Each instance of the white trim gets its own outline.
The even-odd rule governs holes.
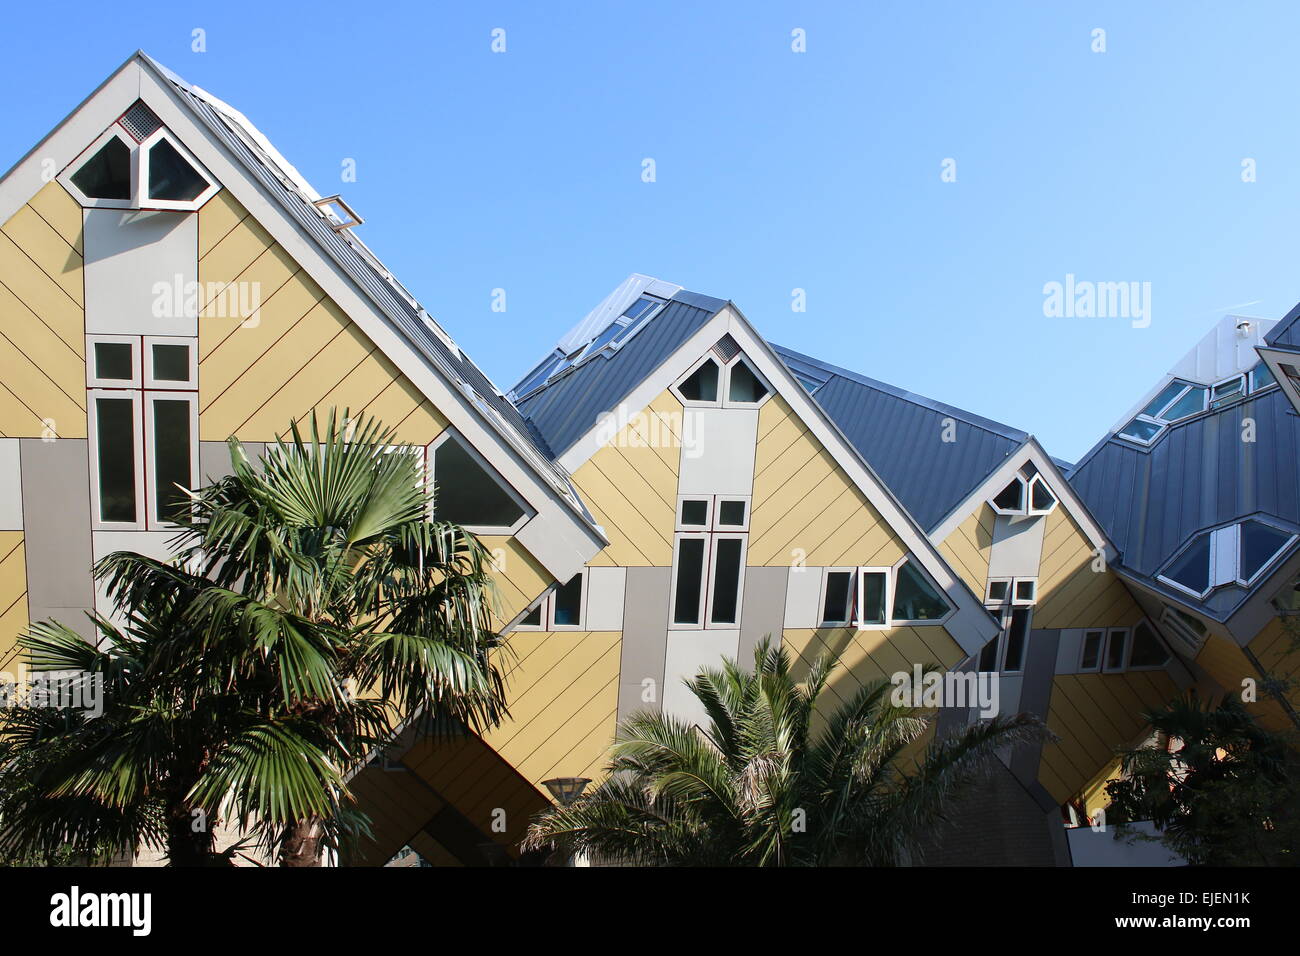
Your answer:
[[[139,181],[139,158],[135,142],[116,121],[103,130],[92,143],[63,168],[56,178],[75,200],[84,208],[134,209]],[[112,139],[119,139],[127,147],[129,160],[129,182],[130,196],[125,200],[89,197],[74,183],[72,177]]]
[[[699,630],[706,627],[707,611],[706,604],[709,591],[709,577],[711,569],[711,550],[708,543],[712,532],[705,531],[675,532],[673,547],[673,557],[670,575],[670,584],[668,626],[670,630]],[[696,619],[692,621],[677,622],[676,618],[678,585],[678,577],[681,572],[681,561],[680,554],[682,542],[688,540],[701,540],[703,547],[700,569],[701,576]]]
[[[186,211],[197,210],[221,189],[220,183],[164,125],[138,144],[137,150],[139,160],[132,163],[133,172],[138,172],[137,181],[136,208],[146,209]],[[208,185],[194,200],[164,200],[148,196],[149,170],[152,148],[165,139],[178,152],[182,159],[189,163],[200,176],[207,181]]]
[[[860,568],[853,566],[822,567],[821,582],[817,598],[816,616],[819,622],[817,628],[855,626],[857,614],[857,595],[861,588]],[[829,576],[834,573],[849,574],[850,582],[844,619],[840,620],[827,620],[824,615],[829,585]]]
[[[740,627],[743,602],[747,552],[748,534],[741,532],[713,532],[707,544],[707,593],[705,601],[705,629],[735,629]],[[737,574],[734,621],[715,621],[712,617],[718,580],[717,563],[719,555],[718,543],[727,540],[735,540],[740,542],[739,564]]]
[[[140,344],[141,337],[137,335],[116,335],[95,333],[86,335],[86,386],[91,389],[138,389],[142,387],[142,360]],[[125,344],[131,347],[132,379],[96,378],[97,363],[94,346],[99,343],[110,344]]]
[[[1038,577],[1015,577],[1013,582],[1010,594],[1010,602],[1013,607],[1027,607],[1036,605]],[[1019,593],[1021,584],[1030,584],[1032,591],[1031,597],[1027,598],[1020,597]]]
[[[199,480],[199,427],[198,394],[194,391],[145,390],[143,394],[144,409],[145,463],[144,482],[147,502],[146,521],[149,529],[178,527],[174,523],[158,517],[157,510],[159,491],[155,484],[157,443],[154,439],[155,432],[154,403],[158,401],[183,402],[189,406],[190,431],[189,446],[191,489]]]
[[[892,612],[893,608],[895,579],[894,566],[861,566],[856,569],[855,584],[855,603],[853,609],[853,624],[859,630],[887,630],[893,628]],[[865,608],[865,579],[868,574],[884,574],[883,609],[884,613],[882,622],[867,622],[862,619]]]
[[[893,612],[896,596],[897,586],[902,566],[906,564],[915,556],[908,552],[892,566],[887,614],[891,627],[900,626],[912,627],[921,626],[946,625],[957,612],[957,606],[950,596],[934,579],[923,565],[918,562],[916,568],[923,580],[927,582],[936,593],[948,606],[948,610],[941,618],[927,619],[903,619],[894,617]]]
[[[1107,638],[1107,628],[1101,627],[1099,628],[1081,628],[1079,651],[1076,667],[1078,673],[1100,673],[1105,657]],[[1086,665],[1085,660],[1087,652],[1088,638],[1089,634],[1098,636],[1096,660],[1093,665]]]
[[[143,392],[132,389],[87,389],[88,431],[88,450],[91,486],[91,530],[126,531],[124,530],[145,530],[147,512],[144,477],[141,473],[144,450],[142,412]],[[102,520],[101,486],[99,471],[99,399],[129,400],[132,404],[133,437],[132,472],[134,484],[136,520],[128,522]]]
[[[544,630],[554,632],[572,632],[586,630],[589,589],[589,580],[585,568],[565,582],[558,583],[545,594]],[[560,624],[555,621],[556,601],[560,590],[575,578],[580,579],[580,598],[577,624]]]
[[[1051,513],[1059,505],[1059,498],[1054,490],[1041,473],[1037,473],[1028,481],[1025,502],[1027,516],[1043,516]],[[1042,510],[1034,506],[1034,490],[1037,485],[1041,485],[1052,499],[1052,504]]]
[[[532,519],[536,514],[522,497],[487,460],[456,428],[450,426],[427,444],[428,479],[436,490],[437,485],[436,466],[436,449],[449,440],[455,440],[484,471],[511,499],[523,513],[510,526],[499,526],[468,524],[461,525],[467,530],[476,534],[499,535],[513,535]]]
[[[1026,514],[1029,491],[1029,483],[1021,474],[1017,473],[993,495],[988,500],[988,504],[996,514],[1008,516],[1022,515]],[[1020,505],[1016,508],[1006,508],[995,503],[995,499],[1008,489],[1013,484],[1018,484],[1020,489]]]
[[[713,495],[678,495],[675,530],[681,532],[705,532],[711,530],[713,523]],[[682,517],[683,503],[688,502],[703,502],[706,508],[705,521],[701,524],[687,524],[683,522]]]
[[[984,605],[1000,608],[1010,601],[1014,581],[1013,577],[998,576],[989,578],[986,583]],[[992,593],[993,584],[1002,584],[1006,586],[1006,592],[1000,597],[994,597]]]
[[[148,389],[157,390],[198,390],[198,337],[157,336],[143,336],[143,342],[140,352],[140,358],[143,369],[143,386]],[[188,350],[189,377],[186,381],[166,380],[157,379],[153,374],[154,359],[153,345],[185,346]]]
[[[1132,647],[1132,629],[1128,627],[1112,627],[1107,629],[1106,638],[1103,649],[1101,668],[1101,673],[1120,673],[1127,670],[1129,657]],[[1124,636],[1123,659],[1119,666],[1111,666],[1110,661],[1112,643],[1118,633]]]
[[[713,408],[722,407],[722,398],[724,394],[727,382],[724,365],[719,357],[710,350],[700,357],[681,375],[668,387],[673,395],[687,408]],[[717,393],[714,400],[705,400],[687,399],[680,390],[680,386],[706,364],[711,362],[719,370],[716,385]]]
[[[713,530],[717,532],[748,532],[750,525],[752,495],[735,495],[719,494],[714,497],[712,520]],[[744,508],[744,518],[740,525],[722,524],[721,519],[722,504],[740,502]]]

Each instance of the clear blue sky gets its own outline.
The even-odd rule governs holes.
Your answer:
[[[646,272],[735,302],[769,339],[1036,433],[1055,456],[1077,459],[1227,308],[1277,318],[1300,299],[1296,254],[1300,187],[1296,5],[1252,3],[638,3],[312,4],[292,15],[273,3],[8,4],[0,44],[0,168],[7,168],[138,47],[245,112],[321,192],[340,190],[368,221],[358,232],[500,386],[506,387],[629,272]],[[1151,327],[1135,330],[1127,319],[1044,318],[1043,286],[1070,273],[1084,280],[1151,282]],[[807,289],[807,313],[791,312],[793,288]],[[358,182],[340,183],[342,161],[356,159]],[[492,54],[490,32],[506,29],[507,53]],[[790,52],[792,29],[806,30],[807,53]],[[489,310],[495,287],[507,290],[507,313]],[[1241,161],[1256,159],[1258,182],[1241,182]],[[957,183],[940,182],[941,162],[956,159]],[[191,52],[192,29],[206,30],[207,53]],[[657,182],[641,182],[643,158],[656,160]],[[1091,30],[1105,28],[1107,52],[1093,53]]]

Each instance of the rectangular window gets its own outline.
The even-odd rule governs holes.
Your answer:
[[[713,539],[713,572],[712,576],[709,623],[715,625],[735,625],[739,619],[744,560],[744,537],[715,535]]]
[[[86,370],[88,387],[119,388],[139,388],[141,384],[139,338],[135,336],[101,335],[87,337],[87,354]]]
[[[1117,628],[1109,630],[1106,647],[1104,669],[1106,671],[1122,671],[1126,665],[1126,661],[1128,638],[1128,630],[1123,628]]]
[[[700,625],[702,621],[702,607],[705,590],[704,579],[708,539],[706,535],[678,535],[676,554],[672,620],[675,625]]]
[[[744,499],[725,499],[719,498],[717,505],[717,527],[722,528],[735,529],[739,530],[747,528],[748,508],[748,502]]]
[[[1106,633],[1104,630],[1093,630],[1084,632],[1079,667],[1080,671],[1096,671],[1100,669],[1101,655]]]
[[[552,624],[556,627],[580,627],[583,619],[584,574],[580,572],[569,581],[556,589],[552,597]]]
[[[164,393],[146,392],[146,430],[148,444],[150,523],[172,523],[189,499],[182,489],[192,489],[196,483],[198,443],[195,439],[197,428],[197,407],[193,397],[182,393]]]
[[[846,626],[852,621],[854,589],[854,580],[856,576],[856,570],[836,570],[832,569],[827,571],[824,588],[822,622],[823,626]]]
[[[170,389],[197,389],[197,351],[191,339],[149,336],[144,338],[144,384],[145,388]]]
[[[1008,672],[1019,672],[1023,670],[1024,660],[1029,636],[1030,610],[1026,608],[1015,608],[1010,615],[1010,620],[1006,630],[1006,647],[1003,669]]]
[[[857,625],[863,628],[888,626],[888,605],[889,583],[891,569],[883,568],[860,568],[858,603],[859,611]]]
[[[142,488],[137,476],[140,441],[138,393],[129,391],[117,392],[92,391],[90,395],[93,480],[97,523],[113,526],[141,526],[143,519]]]
[[[994,672],[998,670],[997,663],[998,652],[1001,642],[1000,636],[992,639],[982,649],[979,657],[978,670],[981,672]]]
[[[1026,605],[1034,603],[1036,598],[1036,579],[1026,579],[1016,578],[1014,585],[1014,592],[1013,603],[1018,604]]]
[[[995,604],[1002,604],[1008,599],[1011,583],[1009,580],[991,580],[988,584],[986,596],[986,603]]]
[[[692,498],[684,497],[679,499],[678,510],[678,530],[705,530],[709,528],[711,523],[711,509],[712,501],[711,497]]]

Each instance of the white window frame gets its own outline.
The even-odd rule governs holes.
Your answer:
[[[669,387],[676,398],[687,408],[721,408],[728,384],[725,365],[719,357],[710,349]],[[719,368],[718,381],[718,390],[716,399],[712,401],[687,399],[680,390],[680,386],[699,370],[706,363],[711,361]]]
[[[1013,581],[1012,587],[1009,593],[1011,605],[1015,607],[1030,607],[1035,605],[1037,601],[1037,587],[1038,581],[1037,577],[1015,577]],[[1033,595],[1027,599],[1021,598],[1018,593],[1021,583],[1032,584]]]
[[[919,562],[915,562],[915,568],[925,580],[948,606],[948,611],[941,618],[921,620],[903,620],[893,618],[893,607],[900,568],[911,559],[911,555],[905,555],[892,566],[889,584],[889,597],[887,609],[887,618],[890,622],[890,627],[901,626],[909,627],[943,625],[955,615],[957,610],[957,603],[933,578]]]
[[[725,386],[720,395],[723,407],[742,408],[759,408],[769,400],[774,393],[771,383],[761,374],[752,361],[748,361],[742,351],[725,364]],[[744,363],[756,380],[760,382],[766,390],[762,398],[755,402],[748,402],[730,399],[731,373],[737,365]]]
[[[139,335],[92,334],[86,336],[86,384],[88,389],[140,389],[143,383],[142,372],[142,358]],[[114,344],[125,344],[131,346],[133,379],[102,379],[97,377],[94,347],[97,343]]]
[[[540,597],[519,614],[519,622],[510,630],[528,632],[576,632],[586,630],[589,604],[589,588],[590,580],[585,566],[574,576],[582,579],[582,593],[577,624],[558,624],[555,619],[555,599],[561,584],[558,582],[552,586]],[[536,609],[540,609],[539,624],[524,624],[522,619]]]
[[[1032,633],[1032,623],[1033,611],[1031,605],[1009,605],[1004,606],[1000,622],[1001,626],[997,639],[999,643],[996,659],[999,673],[1016,674],[1023,674],[1028,655],[1030,638]],[[1013,624],[1016,610],[1024,610],[1027,615],[1027,621],[1020,665],[1014,670],[1008,668],[1007,663],[1010,641],[1010,631]]]
[[[707,578],[707,590],[703,617],[707,628],[714,629],[739,629],[743,604],[748,538],[748,534],[743,532],[714,532],[709,536],[710,540],[706,543],[706,560],[705,571]],[[717,543],[724,540],[738,540],[741,544],[738,569],[735,620],[731,622],[717,622],[712,619],[712,611],[717,583],[716,564],[718,552]]]
[[[1248,371],[1248,382],[1250,393],[1253,395],[1262,392],[1279,385],[1277,378],[1272,371],[1267,362],[1262,360]],[[1257,384],[1257,373],[1262,369],[1266,371],[1270,374],[1270,381],[1263,385]]]
[[[1059,496],[1043,477],[1041,472],[1032,476],[1028,483],[1025,500],[1026,514],[1033,516],[1047,515],[1054,511],[1059,503]],[[1034,488],[1038,483],[1042,485],[1053,499],[1052,504],[1044,509],[1035,508],[1033,501]]]
[[[674,537],[672,570],[670,577],[670,585],[668,625],[671,630],[699,630],[708,628],[708,599],[711,592],[712,552],[710,545],[711,532],[707,530],[677,532]],[[700,595],[696,622],[676,622],[678,582],[678,576],[681,572],[680,552],[682,540],[699,539],[704,543],[701,567]]]
[[[818,598],[817,614],[819,621],[819,628],[846,627],[856,626],[858,615],[857,601],[861,590],[861,568],[854,566],[824,567]],[[829,588],[829,576],[833,573],[847,573],[850,577],[849,596],[845,619],[841,621],[830,621],[825,619],[824,615]]]
[[[1001,607],[1008,603],[1013,593],[1015,578],[1002,576],[987,579],[984,605],[991,607]],[[997,598],[992,595],[993,584],[1003,584],[1007,586],[1006,594],[1002,598]]]
[[[853,609],[854,624],[859,631],[878,630],[886,630],[893,627],[892,610],[894,596],[895,568],[891,566],[859,566],[855,581],[855,605]],[[884,598],[884,621],[879,623],[864,622],[863,615],[865,608],[865,576],[870,573],[879,573],[885,575]]]
[[[152,439],[155,432],[154,402],[159,400],[185,402],[190,408],[190,467],[192,483],[199,483],[198,394],[192,391],[146,390],[142,394],[144,403],[145,467],[145,478],[147,510],[146,522],[148,527],[168,529],[178,527],[174,522],[165,521],[157,517],[158,490],[155,486],[156,442]]]
[[[1127,671],[1132,648],[1132,627],[1111,627],[1106,629],[1106,639],[1104,643],[1101,661],[1101,673],[1121,673]],[[1111,644],[1116,634],[1124,634],[1124,647],[1122,663],[1117,667],[1111,667],[1109,664]]]
[[[1199,600],[1204,599],[1215,587],[1216,555],[1215,542],[1213,538],[1213,532],[1210,532],[1209,553],[1208,562],[1209,566],[1207,580],[1208,584],[1207,588],[1199,593],[1162,573],[1157,575],[1157,580]],[[1176,563],[1194,546],[1204,533],[1199,531],[1185,546],[1177,551],[1174,556],[1166,563],[1165,568],[1171,567]]]
[[[81,206],[88,208],[134,209],[140,181],[139,170],[139,156],[136,142],[115,120],[112,125],[102,133],[60,173],[57,179],[73,196]],[[131,196],[124,200],[87,197],[75,184],[72,177],[113,138],[120,139],[129,150]]]
[[[1029,481],[1017,472],[1009,482],[988,499],[988,504],[996,514],[1007,516],[1024,515],[1028,506],[1029,497]],[[1017,509],[1008,509],[995,504],[995,499],[1000,496],[1012,482],[1019,483],[1021,490],[1021,507]]]
[[[448,440],[456,439],[470,456],[498,486],[503,489],[521,510],[522,514],[511,526],[463,525],[466,530],[479,535],[497,535],[512,536],[537,514],[535,510],[530,507],[525,500],[478,451],[465,437],[452,427],[448,427],[439,435],[426,445],[426,474],[428,482],[436,482],[435,465],[435,454],[437,449]]]
[[[136,208],[149,209],[190,211],[198,209],[221,188],[216,179],[175,136],[168,131],[165,126],[161,126],[137,145],[138,159],[134,160],[132,168],[136,175],[135,194]],[[186,201],[154,199],[148,196],[150,150],[162,140],[166,140],[209,184],[195,199]]]
[[[1249,393],[1249,384],[1244,371],[1228,377],[1209,386],[1206,397],[1206,409],[1222,408],[1246,397]],[[1235,381],[1240,383],[1240,389],[1216,408],[1214,404],[1216,390]]]
[[[667,305],[667,300],[642,292],[624,307],[623,311],[609,323],[600,329],[571,363],[574,367],[606,351],[616,352],[627,342],[634,338],[646,324],[654,318]],[[629,334],[619,340],[602,345],[598,348],[593,348],[597,340],[613,325],[625,329],[636,324]],[[639,319],[628,317],[622,313],[642,299],[650,299],[656,304]]]
[[[712,529],[713,523],[713,513],[714,495],[678,495],[675,530],[682,532],[706,532]],[[685,524],[682,520],[682,508],[684,503],[689,501],[694,502],[704,501],[706,508],[706,516],[703,524]]]
[[[749,531],[752,496],[716,495],[713,501],[711,518],[713,530],[720,533],[740,533]],[[739,525],[725,525],[720,522],[721,506],[725,502],[742,502],[745,509],[744,521]]]
[[[143,392],[135,389],[96,389],[87,390],[88,432],[88,446],[91,484],[92,530],[145,530],[148,512],[145,484],[148,477],[140,473],[144,453]],[[99,465],[99,430],[97,398],[127,400],[132,402],[132,411],[134,451],[133,471],[135,479],[135,498],[136,520],[132,522],[108,521],[102,519]]]
[[[1293,545],[1299,536],[1269,523],[1253,517],[1244,519],[1235,526],[1237,532],[1236,573],[1234,582],[1243,587],[1250,587],[1268,572],[1285,552]],[[1243,540],[1242,527],[1246,521],[1254,521],[1280,533],[1288,535],[1287,538],[1259,568],[1251,578],[1245,579],[1240,576],[1241,568],[1241,549]]]
[[[143,387],[152,390],[170,390],[193,391],[198,388],[198,337],[154,336],[144,336],[139,358],[143,371]],[[159,380],[153,374],[153,345],[163,345],[184,346],[188,349],[189,361],[189,377],[187,381]]]
[[[1081,632],[1077,669],[1079,673],[1100,673],[1105,661],[1108,628],[1103,627],[1096,628],[1084,628]],[[1099,635],[1096,664],[1089,666],[1084,664],[1089,634]]]

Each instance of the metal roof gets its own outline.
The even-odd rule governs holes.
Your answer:
[[[1300,304],[1297,305],[1283,317],[1265,337],[1266,345],[1300,350]]]
[[[597,424],[603,414],[611,411],[700,328],[727,305],[727,301],[681,290],[635,334],[614,351],[604,351],[561,374],[518,402],[519,410],[558,457]]]
[[[1281,390],[1275,387],[1234,404],[1173,425],[1148,449],[1110,435],[1087,455],[1069,476],[1069,481],[1121,553],[1121,567],[1146,584],[1217,619],[1224,620],[1249,596],[1249,590],[1232,585],[1216,589],[1202,602],[1154,580],[1157,573],[1197,533],[1253,516],[1264,516],[1283,526],[1300,530],[1300,421]],[[1254,420],[1254,441],[1243,441],[1246,418]]]
[[[546,443],[504,396],[358,238],[333,227],[331,218],[313,203],[320,198],[301,177],[242,116],[141,52],[138,56],[176,89],[183,104],[234,156],[298,224],[359,287],[419,353],[459,387],[487,422],[533,465],[535,471],[572,502],[580,514],[591,520],[565,474],[555,464]]]
[[[811,394],[924,530],[930,531],[1030,437],[1028,433],[975,414],[826,363],[778,345],[771,346],[796,376],[811,387]],[[952,441],[942,440],[949,422]]]

